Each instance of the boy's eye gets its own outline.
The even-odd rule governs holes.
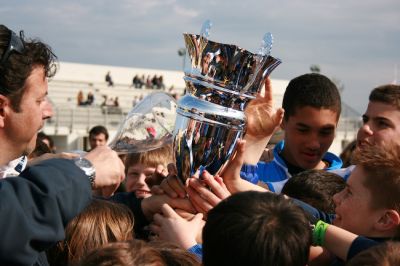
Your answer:
[[[324,136],[329,135],[330,135],[334,132],[333,131],[332,129],[328,129],[327,130],[323,130],[319,133],[322,135],[326,135]]]
[[[378,123],[379,127],[385,127],[383,128],[389,127],[389,124],[387,122],[383,121],[379,121]]]
[[[306,128],[298,128],[297,130],[302,133],[304,133],[308,131],[308,129]]]

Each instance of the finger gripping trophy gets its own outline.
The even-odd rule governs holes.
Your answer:
[[[270,33],[265,34],[260,48],[257,53],[252,53],[235,45],[219,43],[209,40],[209,33],[211,26],[211,21],[206,21],[203,25],[200,35],[187,33],[183,34],[190,63],[186,65],[184,70],[186,87],[186,93],[178,102],[176,111],[177,113],[174,131],[174,149],[178,174],[183,182],[197,171],[204,169],[214,175],[220,171],[234,151],[237,141],[244,134],[246,121],[244,111],[247,104],[260,92],[265,79],[282,62],[270,55],[273,39]]]

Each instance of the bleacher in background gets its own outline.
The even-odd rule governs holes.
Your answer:
[[[175,71],[108,66],[60,62],[58,74],[49,82],[49,99],[53,103],[54,115],[46,124],[43,130],[47,134],[53,137],[58,148],[57,151],[83,150],[90,127],[97,125],[104,125],[109,130],[111,142],[121,123],[133,106],[133,101],[144,97],[150,93],[157,91],[169,92],[171,87],[176,95],[182,95],[184,91],[183,71]],[[340,153],[343,143],[354,139],[361,122],[359,114],[343,103],[342,108],[342,115],[338,127],[337,136],[330,150],[335,153]],[[164,89],[138,89],[131,85],[134,75],[143,76],[163,76]],[[289,81],[272,79],[273,95],[275,106],[281,106],[283,94]],[[94,103],[89,106],[77,106],[77,96],[79,91],[82,91],[85,99],[90,91],[94,96]],[[119,107],[107,107],[101,106],[104,100],[103,95],[112,98],[118,97]],[[115,86],[109,87],[105,80],[106,72],[110,72]]]

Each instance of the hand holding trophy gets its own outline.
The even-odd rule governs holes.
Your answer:
[[[245,132],[246,122],[244,110],[250,100],[254,99],[261,90],[263,82],[269,75],[282,61],[270,56],[273,38],[270,33],[265,34],[259,51],[255,54],[235,45],[220,43],[209,40],[209,34],[211,25],[211,21],[205,21],[200,35],[185,33],[184,38],[188,55],[191,63],[185,69],[186,94],[177,102],[177,113],[174,132],[174,149],[178,174],[182,182],[193,175],[198,169],[204,169],[213,175],[217,174],[232,155],[237,142]]]

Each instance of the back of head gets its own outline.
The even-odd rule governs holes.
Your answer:
[[[339,158],[340,157],[343,163],[342,167],[345,168],[351,165],[352,156],[354,151],[356,148],[357,144],[357,140],[353,140],[345,146],[345,147],[340,154]]]
[[[289,200],[280,195],[250,191],[235,194],[221,202],[209,212],[206,224],[203,230],[203,262],[205,266],[218,265],[298,265],[303,266],[307,264],[311,239],[311,230],[305,212]]]
[[[100,248],[96,249],[91,252],[84,258],[80,261],[79,265],[84,266],[162,266],[167,265],[164,261],[159,251],[154,248],[150,246],[145,242],[140,240],[131,240],[131,241],[112,243],[107,244]]]
[[[87,206],[85,210],[72,220],[70,221],[65,230],[65,240],[59,244],[59,253],[58,257],[62,260],[67,260],[70,264],[78,261],[90,251],[107,243],[121,241],[129,240],[133,238],[134,217],[129,208],[124,205],[103,200],[95,199]]]
[[[180,247],[172,243],[164,241],[150,241],[149,245],[159,251],[165,262],[169,266],[200,266],[201,264],[195,255]]]
[[[293,116],[298,108],[307,107],[312,107],[318,109],[328,109],[336,112],[339,118],[341,110],[341,99],[340,94],[335,84],[328,78],[320,74],[314,73],[305,74],[295,78],[290,81],[285,91],[283,99],[282,106],[285,111],[285,115],[284,116],[286,120],[291,116]]]
[[[361,265],[366,266],[385,266],[400,265],[400,242],[389,241],[378,245],[365,250],[361,252],[354,257],[346,263],[346,266],[357,266]]]
[[[400,110],[400,85],[388,84],[389,85],[384,85],[376,88],[372,90],[369,97],[369,101],[372,102],[380,102],[386,104],[388,104],[394,106],[399,110]]]
[[[34,67],[41,66],[44,68],[46,77],[51,77],[55,75],[57,68],[56,61],[56,57],[49,46],[36,39],[33,40],[25,39],[23,34],[18,35],[3,25],[0,25],[0,94],[8,97],[11,101],[12,106],[14,110],[19,111],[19,107],[24,90],[24,85],[27,79],[30,75]]]
[[[103,126],[102,125],[98,125],[93,127],[92,127],[89,132],[89,137],[92,136],[96,136],[100,134],[104,134],[105,135],[105,139],[108,140],[109,136],[108,130]]]
[[[334,173],[331,173],[324,170],[307,170],[294,176],[287,181],[282,190],[282,193],[290,197],[301,200],[322,211],[329,213],[334,213],[335,206],[333,200],[333,195],[341,191],[345,188],[346,184],[345,180],[340,176]]]

